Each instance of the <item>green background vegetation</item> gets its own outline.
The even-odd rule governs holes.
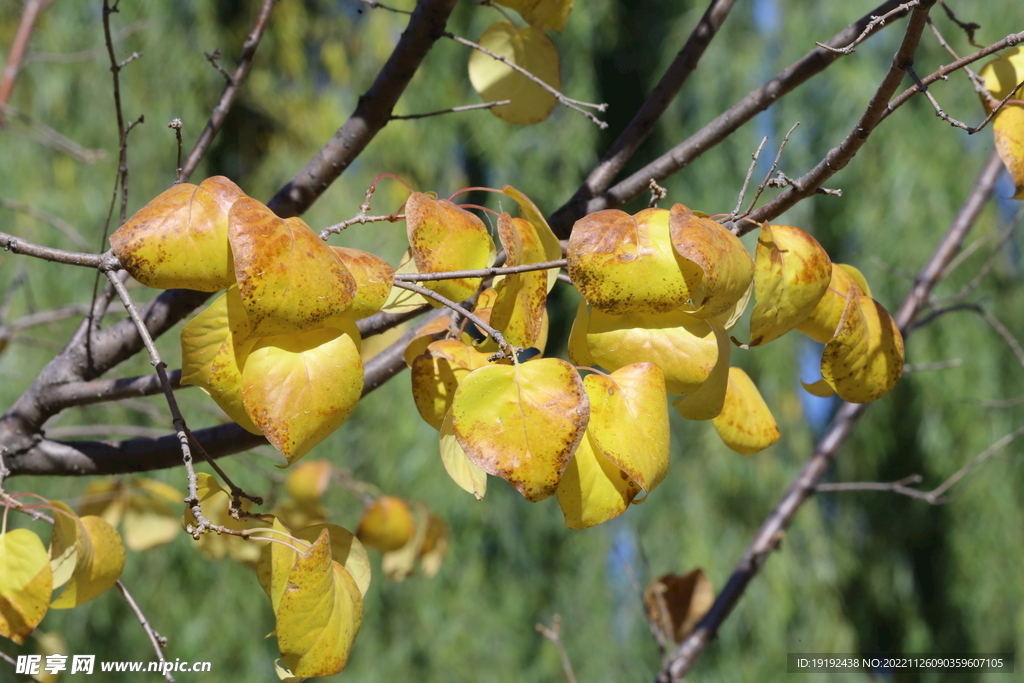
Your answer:
[[[363,401],[347,424],[306,458],[325,458],[391,494],[423,502],[448,522],[453,543],[439,576],[388,584],[377,569],[348,669],[336,679],[368,681],[563,681],[558,655],[533,627],[561,614],[565,644],[581,683],[652,681],[660,663],[637,590],[656,575],[702,567],[720,588],[751,538],[813,448],[816,426],[801,401],[801,354],[815,353],[802,336],[791,334],[766,348],[732,355],[754,378],[781,425],[782,441],[747,459],[724,448],[709,424],[673,420],[673,463],[667,479],[648,501],[609,523],[578,533],[565,528],[555,499],[531,505],[497,479],[480,503],[450,482],[438,458],[437,435],[415,412],[405,372]],[[1024,469],[1016,442],[955,488],[957,500],[942,508],[888,493],[821,494],[806,507],[691,675],[699,681],[776,681],[784,675],[786,652],[1024,652]],[[304,218],[316,229],[355,215],[371,178],[384,171],[445,195],[465,186],[513,184],[549,213],[569,197],[663,72],[704,10],[704,2],[579,1],[564,34],[552,37],[562,57],[563,90],[574,98],[610,102],[607,133],[562,107],[537,127],[516,128],[480,111],[390,124]],[[406,19],[353,1],[285,0],[278,5],[239,102],[195,179],[223,173],[264,201],[293,176],[346,119],[396,42]],[[937,119],[920,97],[886,121],[847,169],[828,182],[844,196],[810,198],[778,220],[811,230],[837,262],[853,263],[865,272],[879,300],[893,312],[950,221],[993,145],[990,131],[971,137]],[[917,332],[907,345],[908,363],[962,360],[957,368],[912,373],[867,413],[828,477],[840,481],[890,481],[918,472],[929,490],[1020,423],[1024,407],[986,408],[980,401],[1018,396],[1024,372],[1006,344],[974,314],[954,313]],[[21,123],[0,131],[0,194],[69,220],[99,250],[116,169],[116,127],[98,1],[54,4],[41,18],[11,104],[87,148],[107,150],[106,158],[90,165],[39,143]],[[123,1],[114,21],[119,57],[143,52],[121,75],[125,117],[147,119],[130,134],[130,214],[173,182],[175,146],[167,121],[181,117],[187,146],[197,137],[224,83],[201,54],[219,47],[231,69],[260,3]],[[213,673],[178,680],[274,680],[273,614],[250,568],[229,561],[207,562],[184,533],[167,547],[129,555],[123,578],[159,631],[170,638],[169,659],[213,661]],[[791,177],[803,173],[846,135],[886,69],[902,34],[902,21],[887,29],[664,183],[670,199],[713,214],[730,212],[759,137],[769,134],[768,159],[792,123],[800,121],[780,166]],[[843,3],[740,1],[692,77],[629,168],[639,168],[874,5],[860,0]],[[50,612],[40,630],[63,633],[70,652],[111,660],[152,658],[151,647],[120,596],[112,592],[76,610]],[[15,295],[11,317],[88,299],[95,273],[0,253],[0,290],[24,267],[28,284]],[[476,102],[465,73],[466,48],[441,40],[395,109],[402,115]],[[9,406],[67,340],[74,323],[29,330],[0,356],[0,406]],[[1018,238],[1012,237],[973,296],[1019,336],[1024,335]],[[954,4],[964,18],[981,23],[978,42],[991,44],[1024,22],[1018,0]],[[397,263],[404,244],[404,223],[355,226],[332,243],[368,249]],[[132,404],[70,409],[51,426],[99,424],[167,427]],[[221,462],[246,488],[279,493],[272,451],[259,450]],[[966,78],[957,74],[932,88],[948,113],[974,124],[984,115]],[[0,209],[4,230],[39,243],[74,249],[53,227],[25,215]],[[576,295],[560,284],[553,294],[551,355],[562,355]],[[89,482],[81,479],[19,478],[9,487],[73,501]],[[1020,202],[990,202],[970,239],[987,239],[1012,227]],[[499,15],[467,1],[456,7],[449,29],[473,39]],[[993,239],[967,259],[935,293],[940,299],[959,292],[997,247]],[[179,395],[192,428],[217,424],[219,411],[199,391],[187,390]],[[340,487],[326,495],[333,522],[355,528],[361,503]],[[917,64],[922,75],[951,60],[926,30]],[[0,45],[10,45],[20,17],[21,3],[0,3]],[[400,185],[384,180],[374,200],[375,211],[393,211],[406,197]],[[937,7],[935,22],[963,55],[973,50]],[[172,367],[180,361],[175,330],[159,341]],[[141,355],[114,370],[118,377],[151,371]],[[181,469],[153,475],[184,489]],[[946,681],[941,674],[895,676],[895,680]],[[477,192],[467,200],[497,206],[496,199]],[[136,286],[133,294],[143,302],[157,293]]]

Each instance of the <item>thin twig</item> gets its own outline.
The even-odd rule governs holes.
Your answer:
[[[985,88],[984,83],[976,73],[969,67],[964,67],[963,71],[972,84],[974,89],[987,103],[990,108],[995,108],[998,102],[989,91]],[[946,49],[955,60],[959,60],[960,56],[945,39],[933,21],[929,18],[929,25],[933,34],[941,46]],[[979,48],[983,46],[978,45]]]
[[[973,46],[979,48],[984,47],[976,43],[974,37],[975,31],[981,28],[979,24],[972,22],[964,22],[958,19],[951,9],[947,5],[944,0],[939,0],[940,5],[946,13],[947,17],[966,33],[968,38],[968,42]]]
[[[225,79],[228,85],[232,85],[232,75],[218,63],[222,56],[219,48],[215,48],[212,54],[204,52],[204,56],[207,60]]]
[[[603,130],[608,127],[607,122],[600,120],[584,107],[603,112],[607,110],[608,103],[589,103],[569,98],[558,90],[530,72],[512,61],[478,44],[446,31],[443,36],[476,50],[502,63],[522,75],[548,92],[561,104],[582,114]]]
[[[141,610],[120,579],[116,584],[129,606],[135,614],[148,637],[161,664],[161,670],[167,683],[174,683],[174,679],[164,665],[165,661],[163,650],[167,645],[167,639],[161,636],[154,630]]]
[[[772,175],[776,170],[780,162],[782,153],[789,140],[791,135],[800,124],[798,120],[788,131],[781,142],[779,148],[771,166],[764,179],[759,185],[755,195],[747,209],[739,218],[746,218],[753,210],[755,205],[766,187],[772,186]],[[780,177],[785,177],[785,175],[780,173]],[[753,163],[750,169],[753,170]],[[754,164],[757,163],[755,158]],[[737,209],[740,207],[738,203]]]
[[[76,228],[59,217],[21,202],[0,198],[0,207],[12,211],[28,215],[55,228],[72,241],[81,249],[86,250],[91,249],[91,245]]]
[[[889,18],[905,12],[919,5],[919,0],[911,0],[911,1],[900,5],[886,14],[879,16],[872,16],[870,21],[861,34],[854,41],[842,48],[833,47],[827,44],[819,42],[814,43],[819,47],[842,55],[848,55],[854,52],[856,47],[868,37],[874,29],[882,27]]]
[[[537,630],[548,640],[553,643],[559,654],[565,675],[568,683],[578,683],[574,673],[572,665],[560,636],[560,615],[556,614],[553,616],[551,628],[539,623],[536,626]]]
[[[923,93],[932,105],[936,116],[953,126],[961,129],[972,135],[984,129],[993,118],[1024,84],[1024,80],[1018,84],[986,117],[978,126],[972,127],[948,115],[941,107],[926,85],[909,64],[905,69],[917,85],[919,92]]]
[[[71,304],[60,308],[43,311],[28,315],[6,324],[1,323],[4,317],[0,314],[0,339],[5,339],[16,333],[29,328],[62,320],[87,313],[89,309],[85,304]]]
[[[228,78],[227,84],[205,127],[188,156],[178,175],[181,182],[186,182],[197,168],[223,124],[251,67],[252,62],[269,20],[271,11],[278,0],[263,0],[256,22],[243,45],[242,51],[234,72]]]
[[[175,118],[170,121],[168,127],[174,130],[177,144],[176,171],[174,184],[180,184],[182,181],[182,149],[183,143],[181,129],[182,131],[182,122],[180,118]]]
[[[510,267],[496,267],[474,270],[453,271],[433,273],[422,273],[396,274],[394,278],[396,282],[414,282],[433,281],[453,279],[493,277],[497,276],[567,267],[567,259],[559,260],[534,263]]]
[[[752,160],[747,172],[742,186],[738,196],[737,203],[733,211],[730,215],[731,218],[738,216],[740,210],[747,190],[758,160],[763,149],[768,140],[768,136],[764,136],[755,152],[752,155]]]
[[[418,119],[453,113],[484,109],[489,109],[498,106],[510,104],[512,100],[501,100],[498,101],[453,107],[448,109],[419,114],[405,115],[392,115],[389,120],[407,120]]]
[[[3,250],[34,257],[53,262],[92,268],[106,269],[116,269],[120,267],[119,263],[113,253],[109,251],[102,254],[96,254],[73,252],[38,245],[0,231],[0,246]]]
[[[394,8],[383,4],[375,0],[358,0],[372,9],[380,9],[399,14],[409,15],[413,13],[406,10]]]

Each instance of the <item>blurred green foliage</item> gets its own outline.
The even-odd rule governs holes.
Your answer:
[[[703,567],[718,588],[812,449],[819,425],[808,420],[798,384],[807,341],[791,334],[767,348],[732,354],[756,379],[784,434],[777,446],[747,459],[725,449],[708,423],[673,423],[673,469],[650,500],[610,523],[579,533],[565,529],[555,499],[532,505],[495,478],[485,500],[478,503],[448,480],[438,456],[436,433],[416,416],[405,373],[363,401],[347,424],[313,452],[391,494],[424,502],[449,523],[453,544],[439,576],[390,584],[377,572],[366,601],[365,620],[343,679],[368,681],[564,681],[557,652],[534,628],[561,613],[564,641],[580,682],[653,680],[660,660],[637,594],[652,576]],[[808,504],[691,676],[700,681],[775,681],[784,673],[786,652],[1024,652],[1024,513],[1022,448],[1015,442],[954,488],[956,500],[939,507],[887,493],[822,494]],[[481,111],[390,124],[304,217],[315,229],[354,216],[373,177],[394,172],[415,187],[446,195],[463,186],[513,184],[549,213],[569,197],[663,72],[704,10],[701,2],[593,0],[577,4],[564,34],[553,37],[562,57],[564,91],[577,99],[610,102],[607,133],[562,107],[543,124],[519,129]],[[194,180],[223,173],[264,201],[296,173],[348,116],[400,36],[406,17],[350,0],[283,0],[276,9],[240,99]],[[953,216],[993,145],[989,131],[970,137],[938,120],[925,100],[917,98],[884,123],[851,164],[826,185],[843,189],[843,198],[814,196],[778,220],[809,229],[833,256],[862,268],[880,301],[894,311]],[[961,360],[954,368],[909,373],[893,393],[873,406],[839,456],[830,480],[891,481],[919,472],[930,489],[1020,423],[1024,406],[989,408],[982,401],[1019,396],[1024,372],[1006,343],[976,315],[963,311],[945,316],[915,334],[907,346],[908,364]],[[55,4],[40,17],[11,105],[86,148],[106,151],[106,158],[90,164],[52,147],[22,121],[0,131],[0,195],[65,218],[99,251],[116,168],[116,126],[98,0]],[[175,144],[167,121],[182,118],[187,151],[219,96],[224,81],[202,55],[219,47],[230,70],[259,7],[255,0],[211,2],[122,1],[114,20],[118,58],[142,52],[121,74],[125,118],[146,118],[130,135],[130,214],[174,181]],[[179,680],[274,680],[273,616],[251,570],[236,563],[204,561],[184,534],[169,546],[129,556],[123,579],[169,644],[170,659],[213,661],[213,674]],[[672,200],[714,214],[730,211],[760,136],[771,136],[757,173],[765,173],[776,144],[794,122],[799,121],[780,168],[795,178],[844,138],[890,62],[904,25],[898,21],[664,183]],[[739,2],[694,75],[626,170],[639,168],[873,6],[872,2],[823,3]],[[1013,228],[1019,202],[987,207],[970,240],[988,240],[935,291],[939,300],[957,293],[994,253],[993,267],[968,300],[981,302],[1021,337],[1020,239],[999,242],[999,232]],[[95,653],[100,660],[151,659],[150,645],[119,594],[110,593],[78,609],[49,613],[40,629],[64,634],[70,653]],[[27,283],[13,295],[10,317],[89,299],[95,273],[0,253],[0,288],[6,290],[23,268]],[[465,75],[466,49],[442,39],[397,105],[399,115],[477,102]],[[74,323],[70,321],[25,332],[0,357],[0,406],[8,406],[66,341]],[[68,410],[48,427],[92,424],[167,427],[158,398]],[[963,18],[983,24],[977,40],[993,43],[1024,20],[1018,0],[993,0],[985,4],[952,3]],[[222,462],[244,487],[273,495],[281,490],[272,455],[260,449]],[[403,224],[354,226],[334,243],[368,249],[396,262],[404,247]],[[957,74],[932,88],[947,112],[973,124],[984,115],[967,79]],[[23,213],[0,209],[3,230],[39,243],[75,248],[51,226]],[[549,354],[561,354],[577,296],[558,286],[550,304],[554,321]],[[498,15],[468,1],[458,4],[449,29],[473,39]],[[88,481],[22,478],[9,486],[73,502]],[[210,400],[190,389],[179,395],[191,427],[210,426],[221,418]],[[354,528],[361,502],[343,489],[330,489],[331,521]],[[916,67],[922,75],[951,59],[926,30]],[[399,184],[384,179],[373,201],[376,212],[394,211],[406,197]],[[0,45],[10,45],[20,17],[21,3],[0,3]],[[938,9],[935,23],[962,54],[974,50]],[[169,363],[180,357],[174,331],[158,341]],[[138,356],[114,371],[120,377],[151,371]],[[953,676],[895,674],[893,680],[952,681]],[[153,475],[184,489],[182,471]],[[496,198],[476,192],[465,200],[497,207]],[[156,294],[136,286],[139,301]]]

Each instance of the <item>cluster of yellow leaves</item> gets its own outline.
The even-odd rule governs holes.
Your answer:
[[[174,186],[146,205],[110,237],[111,245],[122,264],[140,283],[159,288],[182,287],[204,291],[228,290],[186,325],[182,333],[183,365],[182,383],[203,387],[231,418],[253,433],[262,433],[292,464],[346,420],[363,392],[360,338],[353,321],[379,311],[390,292],[394,271],[385,261],[362,251],[328,246],[299,218],[282,219],[223,177],[213,177],[198,186],[185,183]]]
[[[996,114],[993,121],[993,128],[996,149],[1015,183],[1014,199],[1024,199],[1024,88],[1021,88]],[[1012,93],[1024,80],[1024,46],[1018,46],[1005,52],[998,58],[986,64],[980,73],[986,88],[997,101],[1001,101]],[[989,108],[989,103],[985,101],[985,107]]]
[[[553,43],[545,32],[551,29],[562,33],[574,0],[498,0],[497,4],[516,10],[528,24],[520,28],[509,20],[498,21],[490,25],[478,39],[477,43],[492,53],[525,70],[555,90],[561,89],[559,56]],[[475,90],[487,101],[511,101],[490,109],[495,116],[510,123],[521,125],[531,125],[547,119],[558,102],[553,94],[507,64],[483,52],[475,51],[470,56],[468,68],[470,80]]]
[[[61,501],[51,501],[47,506],[54,512],[54,527],[48,552],[35,532],[24,529],[0,532],[0,634],[19,644],[24,644],[26,638],[40,622],[49,608],[64,609],[76,607],[104,593],[116,583],[124,566],[125,552],[121,539],[116,530],[101,517],[90,515],[80,517]],[[55,599],[52,592],[63,586],[63,591]]]

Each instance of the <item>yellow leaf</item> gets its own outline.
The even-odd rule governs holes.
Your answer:
[[[503,334],[508,342],[516,346],[527,348],[532,347],[540,336],[547,295],[547,276],[543,270],[507,275],[494,285],[498,295],[493,305],[489,323]],[[506,253],[506,266],[510,267],[542,262],[546,258],[543,245],[532,225],[524,219],[511,217],[506,213],[502,213],[497,222],[499,236]]]
[[[553,29],[560,33],[564,30],[568,16],[574,4],[574,0],[496,0],[498,4],[514,9],[532,26],[541,31]]]
[[[492,260],[495,249],[494,244],[483,223],[478,217],[445,199],[435,200],[422,193],[414,192],[409,197],[406,203],[407,234],[416,269],[420,273],[433,273],[486,268]],[[420,283],[425,287],[453,301],[460,302],[472,296],[480,285],[481,278],[461,278]],[[434,299],[427,299],[436,308],[440,306]]]
[[[677,204],[672,207],[670,214],[671,243],[685,262],[697,267],[702,275],[699,285],[694,285],[688,276],[691,300],[695,315],[702,318],[714,318],[732,311],[737,303],[744,297],[753,278],[753,262],[748,252],[738,238],[715,221],[696,214],[682,204]],[[690,272],[683,264],[683,273]]]
[[[356,282],[335,251],[323,241],[299,218],[281,219],[257,200],[247,197],[234,203],[229,214],[229,236],[241,300],[249,319],[253,336],[279,335],[313,329],[322,326],[325,321],[345,311],[356,296]]]
[[[395,313],[401,313],[413,310],[424,305],[429,305],[433,300],[413,291],[393,286],[381,310]],[[412,259],[411,252],[407,250],[401,260],[399,267],[395,270],[395,274],[417,274],[416,262]]]
[[[276,611],[276,632],[282,662],[295,676],[308,677],[334,675],[343,669],[362,620],[363,606],[358,586],[344,567],[332,560],[328,530],[324,529],[316,541],[306,553],[300,554],[287,579],[287,586]]]
[[[365,596],[371,580],[371,571],[369,558],[364,547],[354,535],[342,527],[324,523],[309,526],[292,533],[289,527],[276,519],[273,529],[310,544],[315,542],[323,530],[327,528],[330,538],[331,558],[346,569],[352,577],[359,589],[361,595]],[[285,589],[287,578],[298,557],[296,552],[283,544],[271,542],[264,547],[256,567],[258,581],[271,600],[275,612]],[[267,533],[268,537],[273,536],[299,547],[303,545],[280,535]]]
[[[19,645],[23,645],[27,637],[40,622],[48,609],[52,590],[52,574],[49,556],[38,536],[27,529],[16,529],[0,535],[0,635],[9,638]]]
[[[430,513],[424,505],[418,503],[413,505],[415,519],[414,524],[414,533],[410,536],[405,544],[398,548],[384,553],[382,559],[382,570],[387,580],[398,582],[404,580],[413,573],[426,539]]]
[[[430,578],[436,575],[441,568],[449,543],[449,534],[447,526],[441,518],[431,512],[427,520],[424,538],[419,551],[419,558],[424,576]]]
[[[702,569],[696,569],[684,575],[665,574],[652,581],[645,590],[643,600],[649,619],[654,627],[667,637],[676,643],[681,643],[711,607],[714,602],[714,589]]]
[[[729,371],[729,382],[724,406],[720,414],[712,421],[715,429],[727,447],[743,455],[751,455],[760,451],[775,443],[781,436],[774,418],[753,382],[743,370],[733,366]]]
[[[181,384],[198,386],[208,393],[226,414],[249,432],[256,434],[261,433],[246,412],[242,399],[242,364],[257,339],[250,336],[249,321],[236,286],[232,286],[209,306],[185,325],[181,332],[182,362]]]
[[[854,284],[849,291],[847,303],[833,339],[826,344],[821,363],[822,377],[843,400],[853,403],[866,403],[882,397],[894,388],[902,374],[904,363],[904,348],[901,334],[894,321],[882,305],[869,297],[859,295],[859,288]]]
[[[547,119],[557,103],[555,96],[506,64],[474,49],[470,56],[468,70],[472,85],[485,101],[511,100],[509,104],[490,108],[494,115],[510,123],[521,125],[535,124]],[[556,90],[561,90],[559,58],[554,45],[544,32],[531,26],[518,29],[509,21],[500,21],[491,25],[477,41],[481,46],[519,66]]]
[[[560,241],[554,234],[541,212],[528,197],[513,187],[506,185],[503,189],[503,193],[514,199],[519,206],[519,217],[524,219],[532,225],[543,246],[545,256],[543,260],[548,261],[558,260],[562,258],[562,247]],[[557,280],[558,272],[557,268],[546,271],[548,283],[546,291],[550,292]]]
[[[283,683],[303,683],[306,679],[305,677],[295,676],[283,663],[281,659],[277,659],[274,661],[275,673]]]
[[[330,537],[330,547],[332,559],[345,568],[354,581],[360,591],[360,595],[365,596],[371,582],[371,567],[369,557],[364,546],[355,535],[342,527],[331,524],[318,524],[301,529],[295,533],[296,537],[310,543],[315,542],[324,528],[328,530]]]
[[[363,368],[359,353],[359,338],[356,326],[349,321],[345,329],[323,328],[311,331],[261,338],[247,356],[242,373],[242,397],[247,413],[268,439],[292,464],[344,423],[360,398],[363,385]]]
[[[610,209],[590,214],[575,223],[569,241],[567,254],[569,275],[573,283],[592,307],[609,314],[644,313],[663,313],[678,308],[690,299],[701,278],[701,271],[697,265],[678,256],[672,244],[669,230],[670,212],[662,209],[646,209],[632,216],[620,210]]]
[[[487,473],[506,479],[530,501],[536,502],[554,494],[562,473],[583,436],[589,414],[589,403],[580,378],[573,367],[565,361],[548,358],[510,366],[494,365],[475,370],[462,380],[456,392],[452,410],[453,427],[458,441],[470,459]]]
[[[117,527],[122,520],[130,493],[125,485],[118,478],[112,478],[90,482],[81,496],[78,513],[80,516],[91,515],[103,517],[111,526]]]
[[[465,452],[459,444],[455,435],[451,410],[445,416],[440,429],[440,451],[443,465],[453,481],[463,489],[472,494],[479,500],[483,498],[486,492],[487,478],[487,473],[469,459]]]
[[[458,385],[472,370],[489,365],[487,354],[478,351],[457,340],[440,340],[429,345],[426,353],[416,358],[411,369],[411,379],[414,402],[422,418],[433,427],[439,430],[444,419],[450,408]]]
[[[614,370],[634,362],[652,362],[660,367],[665,376],[667,392],[674,395],[687,395],[693,393],[707,380],[719,359],[719,344],[712,324],[680,309],[661,314],[633,313],[617,316],[594,309],[588,314],[586,339],[587,349],[592,361],[607,370]],[[584,324],[582,308],[575,324]]]
[[[568,528],[579,530],[596,525],[622,514],[641,490],[638,484],[601,454],[588,430],[563,474],[557,490],[557,497]]]
[[[354,297],[350,305],[341,315],[349,319],[358,320],[378,312],[382,309],[391,292],[395,271],[388,263],[379,257],[361,250],[342,247],[331,248],[354,279],[356,287]]]
[[[406,545],[416,532],[416,525],[408,504],[400,498],[392,496],[380,496],[367,506],[363,511],[356,534],[357,538],[366,546],[384,552],[394,551]]]
[[[181,503],[184,497],[179,491],[164,483],[150,479],[132,479],[124,517],[124,525],[123,529],[125,546],[137,553],[169,542],[180,533],[180,525],[176,509]]]
[[[576,365],[582,367],[592,367],[596,364],[590,353],[587,338],[590,316],[590,308],[585,299],[581,299],[578,306],[577,313],[573,323],[568,341],[568,354],[571,361]]]
[[[847,295],[852,285],[859,287],[861,293],[868,292],[865,279],[858,269],[845,264],[833,264],[830,283],[824,294],[809,316],[795,328],[820,343],[829,342],[833,337],[847,304]]]
[[[1004,108],[997,113],[993,122],[993,126],[996,149],[1015,184],[1015,193],[1012,199],[1024,199],[1024,106],[1007,104]],[[1018,97],[1024,99],[1024,93]]]
[[[407,365],[411,368],[416,358],[426,352],[428,347],[433,343],[440,340],[448,331],[451,324],[451,316],[447,314],[442,314],[430,320],[417,330],[405,350],[404,357]]]
[[[292,468],[285,481],[285,489],[290,497],[301,506],[313,508],[319,505],[329,483],[332,470],[331,462],[321,459],[302,463]]]
[[[821,379],[813,383],[809,384],[801,382],[801,384],[807,392],[820,398],[830,398],[836,394],[835,389],[825,379]]]
[[[665,385],[663,373],[656,364],[645,362],[624,366],[610,375],[590,374],[583,380],[590,403],[590,415],[587,431],[599,453],[649,493],[667,476],[670,461],[668,412],[665,397]]]
[[[66,515],[58,512],[58,516],[66,518],[58,523],[55,517],[54,535],[51,541],[51,558],[57,565],[53,573],[63,576],[69,563],[73,563],[73,570],[60,596],[52,602],[51,607],[58,609],[76,607],[100,595],[115,584],[124,566],[125,554],[121,539],[116,530],[100,517],[93,516],[79,517],[66,505],[59,501],[51,501],[52,506],[65,511]],[[72,553],[67,550],[73,543],[76,550]]]
[[[175,185],[154,199],[136,213],[110,237],[110,243],[121,264],[138,281],[148,286],[161,289],[182,288],[203,291],[215,291],[226,288],[235,281],[235,273],[228,241],[228,213],[234,202],[246,195],[227,178],[216,176],[207,179],[198,186],[187,183]]]
[[[1001,100],[1008,96],[1018,84],[1024,81],[1024,45],[1020,45],[1003,52],[999,57],[985,64],[978,75],[984,80],[985,87],[997,100]]]
[[[717,417],[721,412],[725,402],[725,396],[727,392],[731,351],[729,335],[719,322],[710,321],[715,332],[718,345],[718,359],[710,375],[694,392],[672,403],[683,418],[690,420],[708,420]]]
[[[765,222],[760,233],[756,250],[755,279],[755,295],[757,303],[752,313],[749,347],[762,345],[780,337],[804,321],[815,308],[828,288],[832,275],[831,261],[819,243],[807,232],[791,226],[771,226]]]
[[[272,607],[275,615],[286,590],[288,577],[299,556],[298,548],[302,548],[303,544],[294,542],[291,530],[279,520],[275,518],[273,522],[272,530],[279,533],[264,533],[269,538],[273,538],[280,542],[270,542],[263,548],[257,563],[256,570],[258,582],[271,600]]]

